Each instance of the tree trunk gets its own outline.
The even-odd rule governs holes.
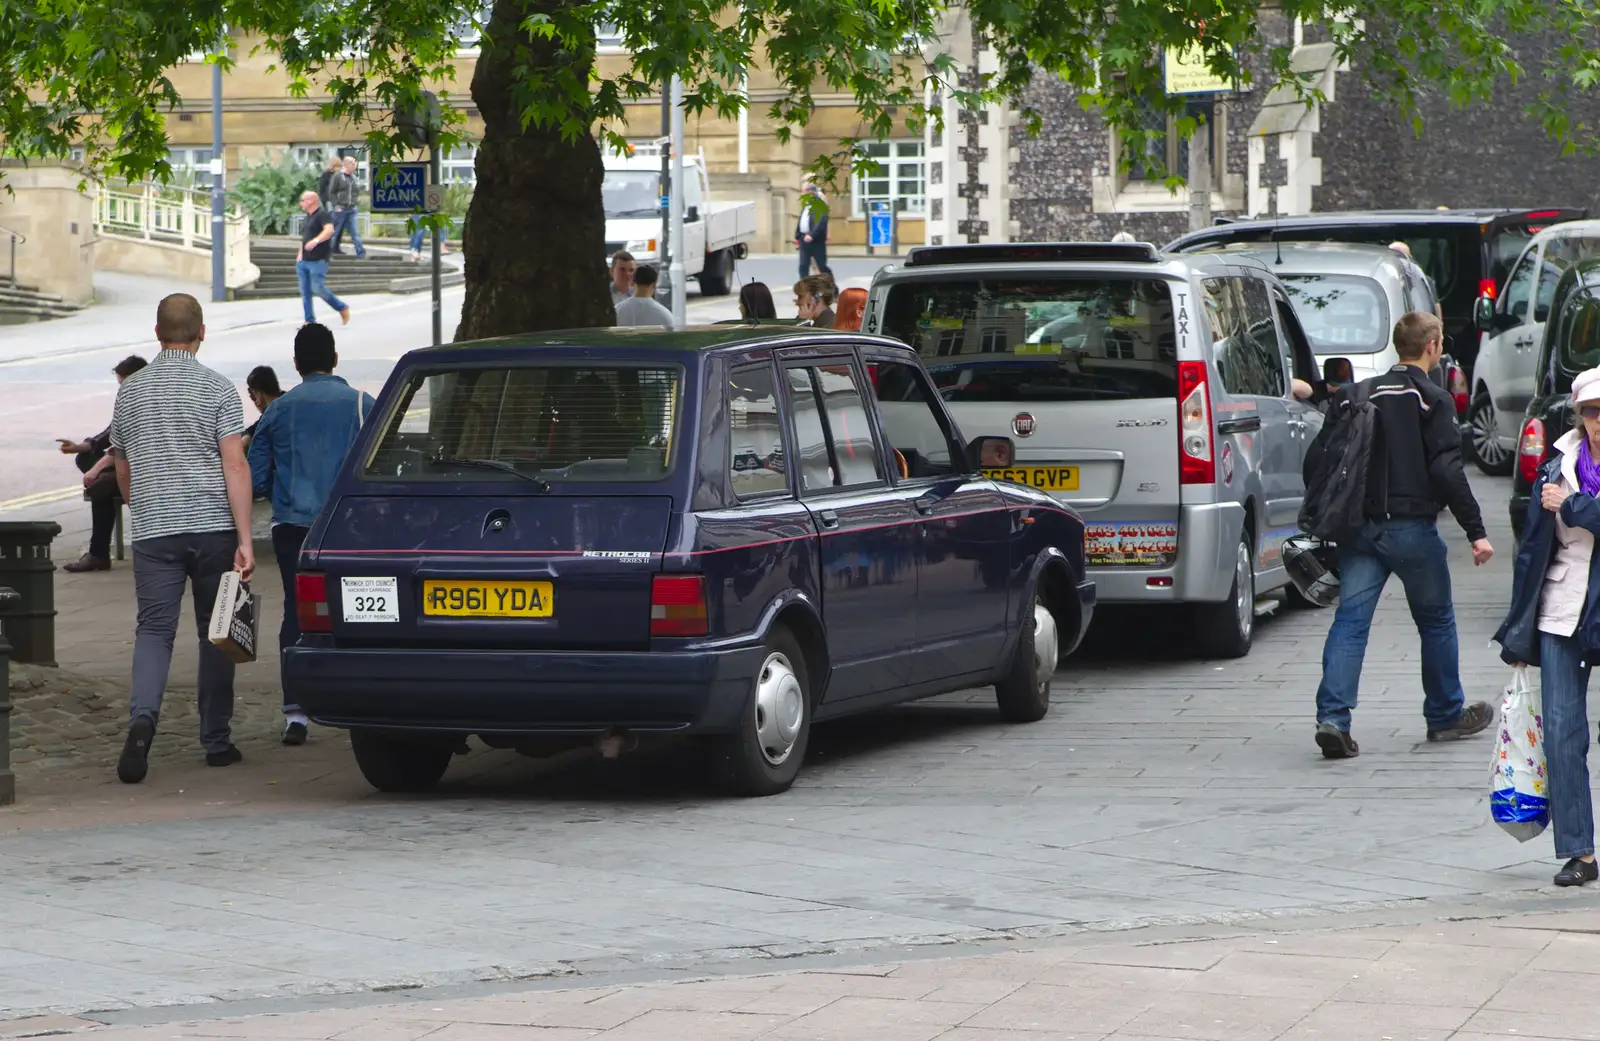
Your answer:
[[[574,70],[585,83],[595,60],[592,46],[580,52],[563,51],[557,41],[529,39],[518,27],[528,13],[552,11],[574,0],[496,0],[470,90],[486,126],[476,159],[476,179],[464,233],[466,296],[456,341],[552,329],[609,326],[616,322],[604,262],[603,162],[597,142],[588,133],[573,142],[563,141],[558,128],[522,128],[522,101],[514,73],[518,63],[550,73],[559,65]]]

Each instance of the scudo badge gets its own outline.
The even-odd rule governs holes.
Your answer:
[[[1016,415],[1012,422],[1012,428],[1015,436],[1022,438],[1030,437],[1034,432],[1036,420],[1031,414],[1024,412]]]

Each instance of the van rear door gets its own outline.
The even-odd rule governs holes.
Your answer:
[[[883,331],[916,347],[964,436],[1001,435],[1015,439],[1016,466],[991,475],[1039,487],[1085,515],[1090,566],[1168,566],[1176,560],[1179,501],[1177,359],[1172,282],[1142,274],[998,269],[991,273],[890,282],[883,306]]]

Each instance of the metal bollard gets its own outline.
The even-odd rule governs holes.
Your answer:
[[[46,521],[0,522],[0,584],[11,586],[21,599],[8,610],[8,637],[12,646],[12,656],[19,662],[55,667],[55,615],[53,581],[56,568],[50,557],[51,541],[62,532],[60,524]]]
[[[0,806],[13,803],[15,798],[15,778],[10,766],[10,722],[11,704],[9,692],[9,655],[12,647],[7,640],[3,616],[15,607],[20,600],[19,594],[11,588],[0,586]]]

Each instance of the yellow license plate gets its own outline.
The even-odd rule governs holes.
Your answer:
[[[551,582],[534,581],[426,580],[423,591],[423,614],[429,616],[494,618],[545,618],[553,615],[553,586]]]
[[[1075,466],[1046,466],[1042,467],[1016,467],[984,470],[984,475],[994,479],[1016,482],[1047,491],[1075,491],[1079,489],[1079,468]]]

